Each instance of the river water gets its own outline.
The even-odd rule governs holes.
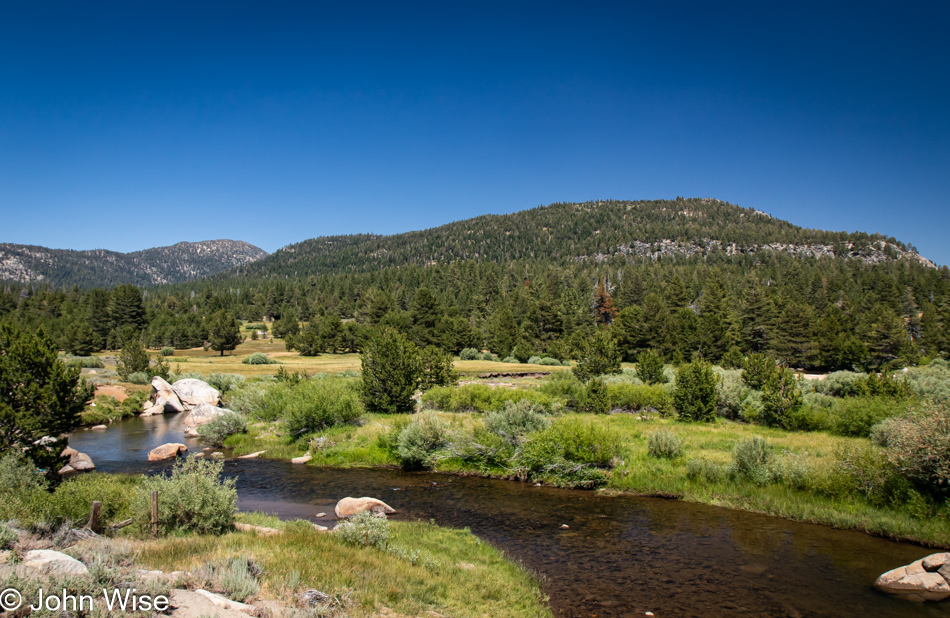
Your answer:
[[[816,525],[798,523],[746,512],[668,500],[627,496],[607,497],[590,492],[540,487],[514,482],[383,469],[332,469],[294,465],[284,461],[227,459],[225,474],[236,476],[240,510],[261,510],[286,518],[301,517],[333,526],[333,506],[342,497],[374,496],[396,508],[396,519],[430,519],[444,526],[467,527],[541,576],[557,617],[623,616],[735,616],[878,616],[885,617],[950,616],[948,604],[914,604],[876,592],[871,585],[880,573],[932,553],[924,548]],[[103,431],[79,431],[70,438],[70,446],[91,456],[100,472],[153,473],[169,468],[169,463],[147,463],[148,450],[166,442],[185,442],[194,453],[203,447],[198,441],[184,439],[181,414],[124,420]]]

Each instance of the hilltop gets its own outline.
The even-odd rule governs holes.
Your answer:
[[[559,262],[584,260],[603,261],[614,256],[639,257],[655,260],[664,257],[755,254],[772,250],[799,257],[843,257],[873,263],[906,259],[933,266],[912,248],[895,239],[878,234],[838,232],[802,228],[762,212],[710,198],[679,198],[672,200],[628,201],[607,200],[578,203],[558,203],[504,215],[485,215],[424,230],[392,235],[360,234],[318,237],[288,246],[261,260],[237,268],[226,274],[253,277],[278,275],[291,277],[349,272],[364,272],[394,267],[475,260],[499,263],[517,260],[530,260]]]
[[[53,286],[72,285],[107,288],[126,283],[140,286],[188,282],[266,257],[269,253],[244,241],[226,240],[211,240],[199,242],[182,242],[169,246],[153,248],[130,253],[123,253],[101,249],[82,251],[46,248],[38,246],[0,243],[0,280],[21,283],[45,283]]]

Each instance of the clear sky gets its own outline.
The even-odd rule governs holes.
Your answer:
[[[481,214],[510,212],[560,200],[712,197],[756,208],[806,227],[884,232],[917,246],[923,254],[945,265],[950,258],[950,3],[940,0],[897,2],[457,2],[140,2],[10,0],[0,7],[0,241],[79,249],[98,248],[129,251],[186,240],[243,239],[269,250],[318,235],[360,232],[392,233],[429,227]]]

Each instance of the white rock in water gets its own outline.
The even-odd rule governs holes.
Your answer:
[[[335,508],[335,513],[338,518],[344,518],[353,516],[362,511],[370,511],[376,514],[390,514],[395,513],[394,509],[385,503],[377,499],[368,497],[356,498],[346,497],[338,502]]]
[[[188,449],[186,445],[178,443],[168,443],[151,450],[148,455],[148,461],[160,461],[169,459],[173,459],[188,451]]]
[[[151,382],[153,393],[152,398],[155,406],[161,406],[167,410],[174,412],[181,412],[185,411],[185,407],[173,389],[172,385],[159,376],[154,376]]]
[[[228,413],[234,413],[230,410],[216,407],[206,403],[201,403],[193,408],[185,419],[185,423],[186,427],[194,429],[200,426],[210,422],[222,415]]]

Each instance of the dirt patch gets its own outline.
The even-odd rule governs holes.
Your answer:
[[[128,392],[123,386],[109,385],[101,385],[96,387],[95,394],[97,396],[113,396],[117,401],[122,402],[130,396]]]

